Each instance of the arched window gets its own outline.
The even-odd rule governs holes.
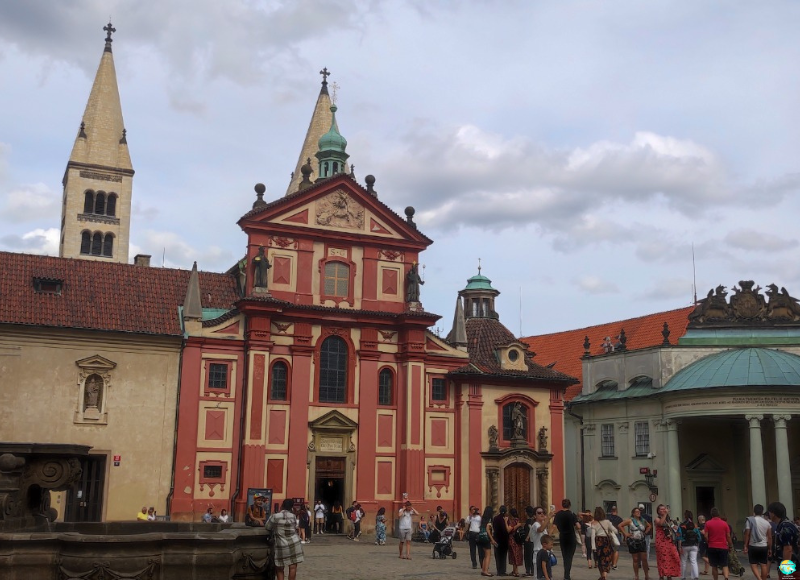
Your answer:
[[[379,383],[378,404],[381,405],[389,406],[393,404],[393,374],[391,370],[387,368],[382,370],[379,374]]]
[[[338,174],[339,170],[339,166],[338,162],[333,162],[333,175]]]
[[[106,257],[113,257],[113,249],[114,235],[110,233],[107,233],[104,238],[103,243],[103,250],[102,255]]]
[[[348,352],[347,345],[342,338],[335,336],[330,336],[323,341],[320,350],[319,395],[319,402],[346,403]]]
[[[106,207],[106,215],[113,217],[115,216],[116,208],[117,196],[112,193],[108,195]]]
[[[329,162],[324,162],[323,165],[323,177],[327,177],[329,174]]]
[[[88,231],[83,231],[81,234],[81,242],[80,253],[82,254],[89,255],[91,252],[91,248],[92,242],[91,233]]]
[[[94,192],[91,190],[87,190],[85,193],[84,209],[83,212],[85,214],[92,214],[94,209]]]
[[[514,439],[514,409],[518,402],[510,402],[503,407],[503,415],[502,419],[503,429],[503,439],[509,441]],[[521,439],[527,439],[528,432],[528,407],[520,402],[518,408],[522,414],[521,421],[522,426]]]
[[[95,198],[95,202],[94,213],[98,215],[105,215],[105,194],[102,192],[98,192]]]
[[[287,398],[287,390],[288,368],[286,363],[278,361],[272,366],[271,379],[271,387],[270,398],[273,400],[285,401]]]
[[[328,296],[344,297],[348,297],[350,271],[349,266],[340,262],[329,262],[325,264],[324,273],[324,294]]]
[[[91,254],[97,256],[101,255],[102,251],[103,242],[103,238],[102,233],[96,232],[93,234],[92,241]]]

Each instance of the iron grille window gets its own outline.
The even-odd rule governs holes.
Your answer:
[[[503,408],[503,439],[509,441],[513,439],[514,433],[514,429],[512,417],[512,414],[515,403],[508,403]],[[522,438],[527,440],[527,427],[528,421],[527,414],[528,408],[524,405],[519,405],[523,416],[523,423]]]
[[[325,264],[324,277],[324,293],[328,296],[347,297],[349,285],[349,266],[339,262],[329,262]]]
[[[431,385],[431,399],[434,401],[445,401],[447,398],[446,383],[445,379],[439,378],[433,378]]]
[[[636,422],[634,426],[635,428],[635,456],[647,456],[650,452],[649,429],[649,422]]]
[[[222,479],[222,466],[209,465],[205,465],[203,468],[204,474],[203,472],[204,478],[211,479]]]
[[[601,427],[601,457],[615,457],[614,429],[614,424],[603,424]]]
[[[287,396],[287,386],[288,368],[286,364],[282,362],[277,362],[272,366],[271,381],[271,399],[276,400],[286,400]]]
[[[209,373],[208,388],[219,389],[227,389],[228,365],[217,363],[209,363]]]
[[[391,370],[387,369],[383,369],[379,375],[379,405],[383,405],[387,406],[392,405],[393,375]]]
[[[320,354],[319,402],[344,403],[346,399],[347,369],[348,359],[347,347],[344,340],[334,335],[325,339],[321,345]]]

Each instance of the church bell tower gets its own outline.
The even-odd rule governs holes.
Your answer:
[[[102,29],[106,32],[105,46],[86,107],[63,178],[63,199],[59,256],[64,257],[127,263],[129,251],[132,180],[134,173],[130,159],[117,82],[111,45],[113,41],[111,37],[116,30],[110,23]]]

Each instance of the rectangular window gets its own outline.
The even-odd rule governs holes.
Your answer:
[[[601,457],[615,457],[614,428],[614,424],[603,424],[601,427]]]
[[[210,363],[208,373],[209,373],[208,384],[208,389],[220,389],[225,390],[227,389],[228,369],[228,364]]]
[[[339,262],[329,262],[325,264],[324,273],[324,292],[326,296],[348,297],[349,281],[349,266]]]
[[[649,422],[635,422],[635,454],[637,457],[642,456],[647,456],[650,452],[649,429]]]
[[[222,465],[205,465],[203,468],[203,474],[204,478],[209,479],[218,479],[222,478]]]
[[[446,381],[442,378],[433,378],[431,382],[431,399],[434,401],[446,401],[447,399]]]

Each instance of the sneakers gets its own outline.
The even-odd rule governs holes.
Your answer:
[[[301,543],[302,544],[306,544],[307,542],[305,540],[301,540],[300,544]]]

